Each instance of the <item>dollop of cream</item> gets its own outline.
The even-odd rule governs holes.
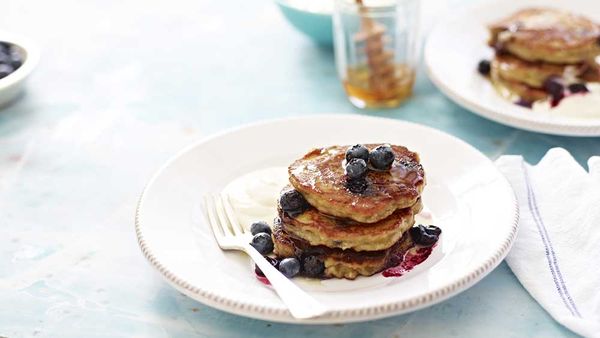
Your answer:
[[[273,220],[277,215],[277,201],[279,194],[283,187],[289,184],[288,172],[286,167],[272,167],[247,173],[233,180],[224,188],[223,193],[229,196],[229,199],[238,222],[244,227],[249,228],[252,223],[256,221],[265,221],[272,226]]]
[[[533,104],[532,110],[536,112],[553,114],[555,115],[584,118],[595,118],[600,117],[600,83],[585,83],[589,91],[588,93],[578,93],[566,97],[555,107],[551,107],[549,100],[538,101]]]

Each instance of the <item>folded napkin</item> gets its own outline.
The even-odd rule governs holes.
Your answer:
[[[588,337],[600,337],[600,157],[594,156],[588,160],[589,172],[582,168],[568,152],[561,148],[554,148],[549,151],[537,165],[529,165],[519,156],[502,156],[495,163],[509,180],[516,194],[520,209],[520,223],[519,232],[512,249],[505,260],[524,287],[541,306],[546,309],[555,320],[576,333]]]

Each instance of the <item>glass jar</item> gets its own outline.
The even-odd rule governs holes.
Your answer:
[[[345,90],[351,102],[359,108],[369,108],[396,107],[411,95],[414,82],[418,49],[417,42],[418,34],[419,0],[393,0],[388,1],[364,0],[335,0],[334,21],[334,44],[337,70]]]

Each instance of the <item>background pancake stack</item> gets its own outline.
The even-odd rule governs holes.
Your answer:
[[[519,100],[526,104],[545,99],[551,99],[554,106],[566,95],[586,90],[584,82],[596,82],[600,80],[599,66],[596,59],[600,54],[600,26],[584,17],[555,9],[539,8],[530,8],[519,11],[512,15],[489,26],[490,36],[488,43],[497,52],[491,63],[491,80],[502,95],[514,101]]]
[[[309,257],[317,257],[324,265],[324,271],[314,277],[331,277],[353,279],[360,275],[369,276],[400,263],[403,253],[414,244],[408,231],[415,224],[415,215],[422,210],[420,195],[425,184],[424,173],[416,155],[403,147],[392,146],[397,157],[389,172],[369,172],[366,181],[375,188],[368,188],[362,193],[354,193],[345,186],[343,163],[346,147],[334,146],[313,151],[293,163],[289,168],[291,186],[284,187],[282,194],[298,194],[306,206],[297,212],[285,212],[280,203],[273,230],[274,252],[278,257],[297,257],[302,261]]]

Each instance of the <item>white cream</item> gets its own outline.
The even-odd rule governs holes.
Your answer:
[[[566,97],[555,107],[551,107],[549,100],[539,101],[533,103],[532,110],[536,112],[554,114],[562,116],[585,118],[595,118],[600,117],[600,83],[587,83],[586,86],[590,93],[574,94]]]
[[[256,221],[265,221],[270,225],[277,214],[277,199],[282,188],[289,183],[287,169],[286,167],[272,167],[259,170],[242,175],[231,182],[224,188],[223,192],[228,195],[233,209],[239,223],[248,229],[252,223]]]

